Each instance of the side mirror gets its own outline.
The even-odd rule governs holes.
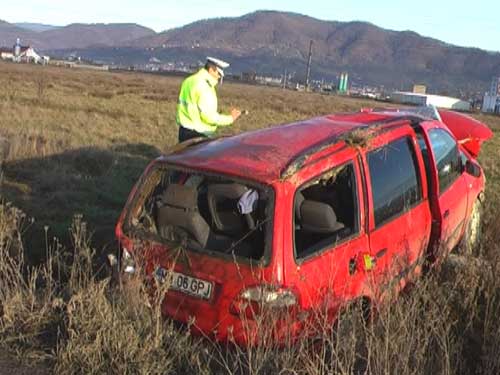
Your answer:
[[[465,164],[465,172],[475,177],[480,177],[481,175],[481,168],[476,164],[469,160],[467,160]]]

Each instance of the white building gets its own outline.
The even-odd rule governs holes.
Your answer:
[[[490,94],[493,95],[500,95],[500,77],[494,77],[492,80],[490,88]]]
[[[256,75],[255,77],[255,81],[263,85],[280,86],[282,85],[282,78],[273,77],[267,76],[260,76]]]
[[[40,63],[43,61],[42,60],[41,56],[37,54],[33,48],[34,47],[28,46],[21,46],[20,52],[19,56],[16,56],[16,61],[20,62],[33,63]]]
[[[483,104],[482,109],[483,112],[496,113],[500,113],[500,77],[494,77],[492,80],[489,92],[485,93],[483,100]]]
[[[8,60],[16,62],[35,63],[48,63],[48,57],[42,57],[36,53],[32,46],[21,46],[18,38],[16,43],[13,47],[9,48],[4,47],[0,48],[0,58],[4,60]]]
[[[422,106],[427,106],[431,105],[436,107],[464,111],[468,111],[472,108],[469,102],[456,98],[444,96],[427,94],[423,94],[410,92],[393,92],[390,96],[390,100],[396,103],[417,105]]]
[[[0,58],[4,60],[13,60],[14,56],[13,49],[11,48],[6,48],[2,47],[1,49],[0,47]]]

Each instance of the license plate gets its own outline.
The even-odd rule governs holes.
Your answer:
[[[212,293],[213,285],[210,281],[203,280],[176,272],[172,272],[168,275],[171,277],[171,282],[169,286],[170,289],[179,291],[199,298],[206,299],[210,299]],[[156,276],[160,281],[164,282],[167,275],[167,271],[159,267],[156,271]]]

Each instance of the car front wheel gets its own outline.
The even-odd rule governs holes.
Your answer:
[[[461,247],[462,252],[467,255],[478,255],[481,239],[481,235],[482,205],[480,200],[476,199],[472,210],[471,215],[468,221],[467,227],[462,240]]]

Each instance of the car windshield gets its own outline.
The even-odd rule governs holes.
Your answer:
[[[196,172],[184,171],[162,167],[152,171],[143,185],[139,193],[140,198],[131,212],[135,212],[129,219],[130,226],[139,234],[152,235],[162,241],[179,244],[191,250],[200,251],[255,260],[263,259],[267,248],[266,233],[271,232],[273,189],[252,183],[233,180],[229,178]]]

